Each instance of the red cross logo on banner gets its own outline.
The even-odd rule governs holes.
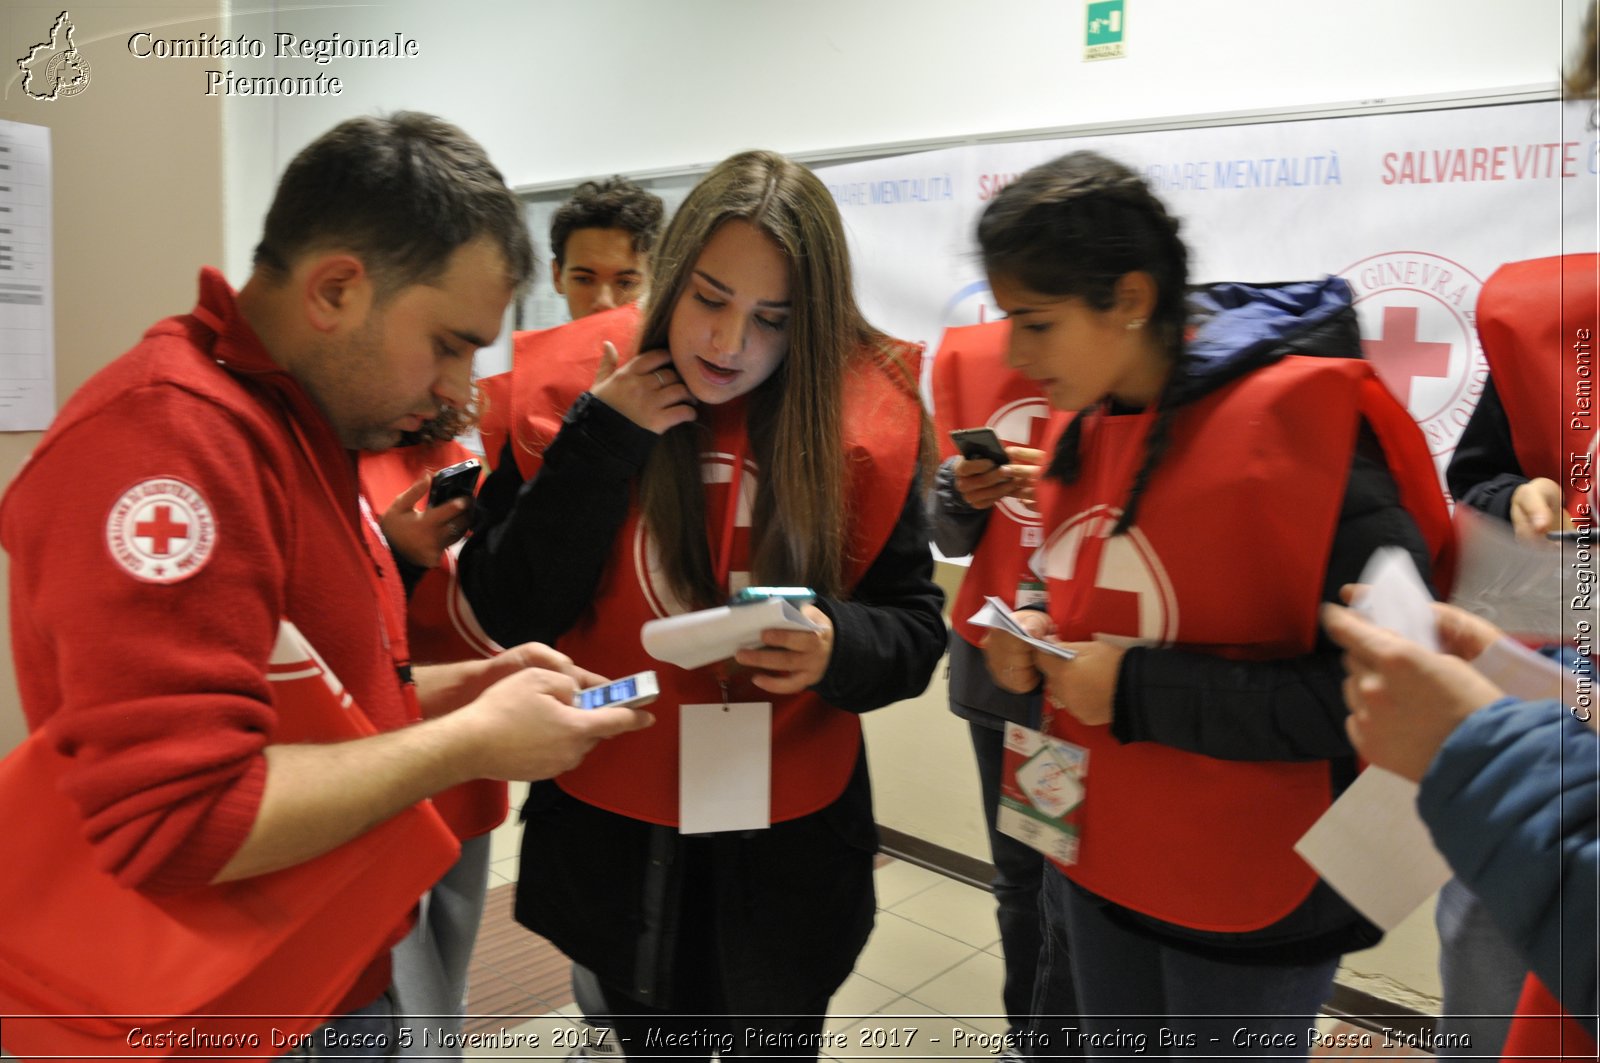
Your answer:
[[[1414,306],[1388,306],[1383,308],[1381,337],[1376,340],[1362,340],[1363,351],[1390,392],[1410,408],[1412,404],[1413,382],[1419,377],[1436,379],[1446,377],[1449,369],[1452,347],[1449,342],[1429,342],[1418,339],[1418,308]]]
[[[1356,261],[1339,273],[1350,285],[1363,337],[1363,353],[1389,391],[1404,404],[1421,429],[1431,452],[1443,468],[1478,402],[1487,373],[1473,316],[1482,282],[1463,264],[1426,251],[1405,250],[1376,254]]]
[[[1178,624],[1178,607],[1170,579],[1144,534],[1136,527],[1123,535],[1111,537],[1109,532],[1122,512],[1114,507],[1098,506],[1075,517],[1056,529],[1044,547],[1044,569],[1048,580],[1067,583],[1067,587],[1051,594],[1065,593],[1079,615],[1076,625],[1085,633],[1110,637],[1121,643],[1167,644],[1175,640]]]
[[[112,560],[140,581],[165,584],[177,582],[195,575],[206,565],[214,550],[217,531],[213,511],[202,493],[187,482],[170,477],[156,477],[132,486],[113,502],[105,527],[106,541]]]

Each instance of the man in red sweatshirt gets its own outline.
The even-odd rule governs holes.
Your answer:
[[[216,270],[202,270],[195,309],[160,322],[70,398],[0,504],[0,540],[10,555],[13,649],[27,723],[65,757],[59,787],[76,806],[97,864],[121,885],[181,906],[182,898],[307,862],[348,844],[434,793],[471,778],[541,779],[571,768],[601,739],[651,722],[636,710],[577,711],[572,692],[599,679],[543,646],[521,645],[486,661],[412,669],[406,652],[403,595],[358,484],[355,450],[388,447],[444,408],[466,402],[473,351],[493,341],[512,295],[534,266],[520,206],[479,146],[454,126],[424,114],[344,121],[292,160],[275,194],[249,280],[236,294]],[[285,624],[303,636],[378,734],[338,743],[282,743],[268,665]],[[395,1042],[396,1020],[387,1007],[388,947],[368,961],[333,1013]],[[397,938],[409,924],[411,897],[392,912]]]

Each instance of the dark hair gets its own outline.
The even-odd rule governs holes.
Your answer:
[[[662,199],[621,176],[615,176],[603,182],[587,181],[580,185],[571,197],[558,208],[552,218],[550,233],[551,255],[558,266],[563,262],[566,244],[573,231],[590,228],[617,228],[631,234],[633,250],[648,254],[661,232],[665,209]]]
[[[1078,151],[1037,166],[1003,189],[985,210],[978,225],[978,239],[988,274],[1005,277],[1040,295],[1075,297],[1097,311],[1112,309],[1118,281],[1131,272],[1147,273],[1156,284],[1156,301],[1146,325],[1176,366],[1157,404],[1159,414],[1149,437],[1145,458],[1113,534],[1125,532],[1134,522],[1140,497],[1169,440],[1171,415],[1182,389],[1189,252],[1179,236],[1179,225],[1133,169],[1093,152]],[[1061,437],[1048,474],[1071,483],[1079,473],[1079,446],[1085,415],[1079,414]]]
[[[290,162],[279,184],[253,258],[257,268],[281,276],[289,271],[294,260],[307,253],[345,247],[360,256],[381,294],[438,278],[455,249],[480,237],[489,237],[501,250],[512,286],[521,287],[533,273],[534,259],[521,205],[478,143],[450,122],[420,112],[398,112],[388,117],[359,117],[342,122],[306,147]]]

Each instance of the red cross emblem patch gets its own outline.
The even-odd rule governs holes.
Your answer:
[[[113,560],[137,579],[147,582],[169,584],[185,580],[202,570],[212,554],[216,543],[216,526],[213,511],[201,493],[189,483],[170,477],[159,477],[143,481],[124,492],[113,504],[106,523],[106,543]]]

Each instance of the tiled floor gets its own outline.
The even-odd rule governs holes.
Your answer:
[[[1002,967],[992,900],[987,892],[911,864],[890,860],[876,870],[879,911],[876,927],[851,976],[834,998],[825,1029],[847,1046],[826,1054],[828,1058],[844,1060],[881,1059],[910,1060],[995,1059],[991,1046],[1006,1029],[1000,994]],[[546,943],[509,924],[506,886],[517,876],[517,826],[503,825],[492,840],[491,890],[496,888],[474,969],[467,1030],[483,1040],[467,1053],[468,1060],[564,1059],[586,1031],[577,1018],[565,977],[566,964]],[[1316,1054],[1320,1058],[1416,1058],[1425,1053],[1381,1047],[1381,1037],[1371,1050]],[[1324,1017],[1319,1027],[1359,1036],[1356,1028]]]

